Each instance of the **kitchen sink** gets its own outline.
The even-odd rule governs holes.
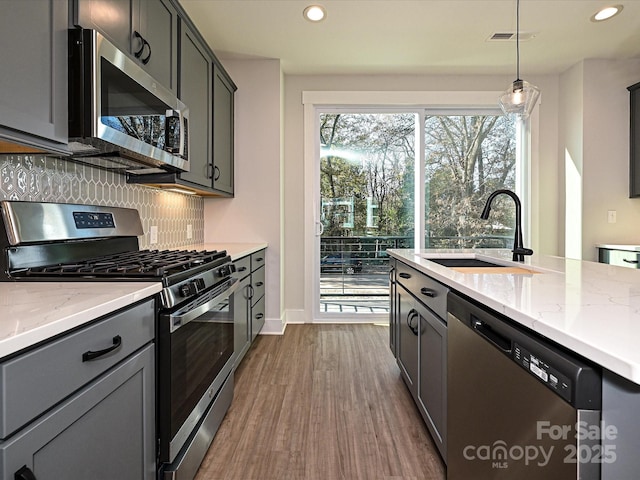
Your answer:
[[[427,258],[427,260],[434,262],[446,267],[498,267],[503,268],[506,266],[504,265],[497,264],[474,258]]]

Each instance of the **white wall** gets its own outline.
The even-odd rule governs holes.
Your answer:
[[[562,136],[559,145],[559,156],[568,152],[580,176],[581,201],[578,208],[567,203],[566,208],[567,224],[564,234],[567,245],[566,255],[587,260],[597,260],[595,245],[599,243],[640,243],[640,229],[637,224],[640,219],[640,199],[629,199],[629,94],[626,87],[640,81],[640,60],[616,60],[588,59],[576,65],[561,75],[561,95],[560,112]],[[575,189],[570,178],[565,178],[561,185],[561,195],[570,199],[572,195],[567,193]],[[614,225],[607,222],[607,213],[610,209],[617,212],[617,221]],[[576,251],[569,251],[572,247],[572,235],[579,237],[581,247]]]
[[[283,267],[284,285],[284,299],[287,321],[299,321],[304,318],[304,291],[312,287],[304,269],[306,256],[313,253],[305,251],[304,224],[304,140],[302,91],[497,91],[504,90],[513,79],[505,76],[476,76],[472,77],[450,76],[285,76],[285,112],[284,215],[285,223],[284,238],[287,254]],[[534,236],[532,246],[537,253],[557,254],[558,219],[557,156],[557,114],[558,80],[555,75],[526,79],[539,86],[543,91],[538,134],[538,164],[531,167],[535,180],[532,184],[532,213]]]
[[[283,326],[281,258],[282,254],[281,228],[284,223],[281,214],[281,160],[282,121],[281,98],[282,78],[279,60],[225,60],[224,66],[238,87],[235,98],[235,197],[231,199],[209,198],[205,200],[204,210],[205,224],[204,242],[268,242],[266,258],[266,319],[263,333],[281,333]]]

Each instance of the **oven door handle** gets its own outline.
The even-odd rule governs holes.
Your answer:
[[[224,292],[216,296],[204,304],[197,307],[182,314],[169,314],[170,328],[170,333],[172,333],[184,325],[196,319],[212,309],[217,304],[234,293],[240,285],[239,280],[235,278],[230,278],[231,285]]]

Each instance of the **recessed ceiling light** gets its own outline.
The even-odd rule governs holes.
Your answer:
[[[318,22],[323,20],[326,16],[326,11],[324,7],[320,5],[309,5],[304,9],[303,14],[304,18],[312,22]]]
[[[615,5],[607,7],[601,9],[592,16],[591,19],[592,22],[598,22],[603,21],[609,19],[618,14],[623,10],[623,5]]]

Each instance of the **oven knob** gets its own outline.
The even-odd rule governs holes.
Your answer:
[[[193,281],[180,286],[179,291],[181,296],[184,297],[188,297],[197,294],[197,288]]]
[[[235,267],[232,263],[231,265],[225,265],[219,268],[218,273],[219,277],[225,277],[230,276],[234,271],[235,273]]]
[[[196,292],[199,292],[205,289],[206,285],[204,279],[200,278],[197,278],[194,282],[195,284]]]

